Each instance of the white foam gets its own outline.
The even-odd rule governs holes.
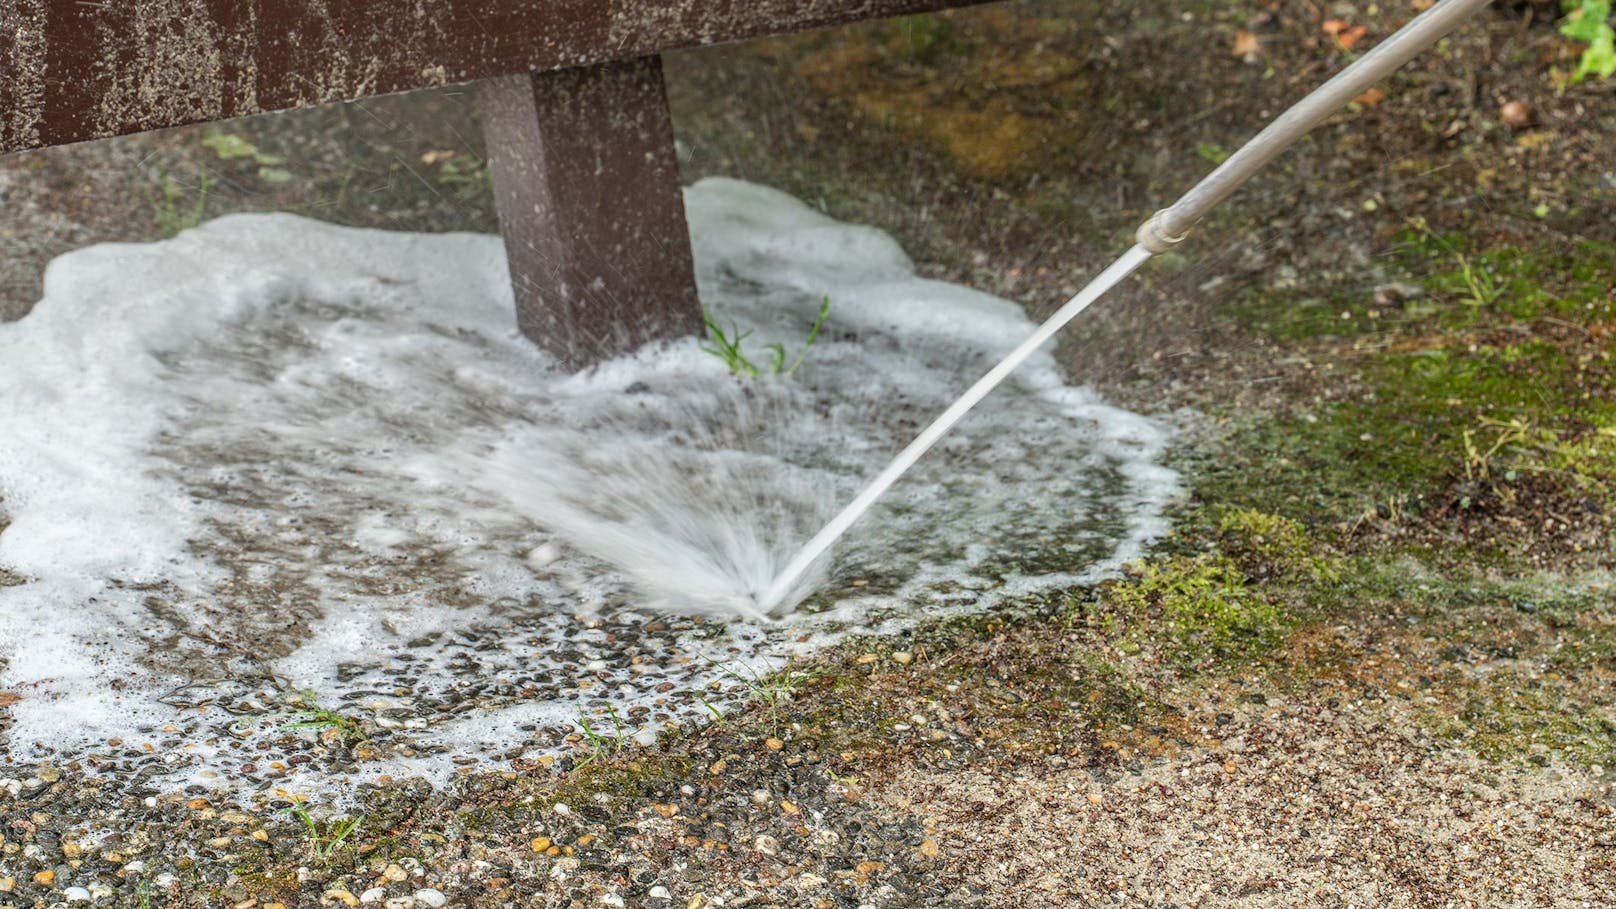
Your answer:
[[[793,377],[736,380],[693,339],[648,349],[580,375],[565,375],[515,332],[501,242],[485,236],[400,234],[335,227],[283,214],[224,217],[159,244],[94,246],[56,260],[34,312],[0,332],[0,507],[12,522],[0,537],[0,565],[30,582],[0,590],[0,689],[18,693],[8,745],[11,759],[71,751],[166,725],[193,731],[198,717],[157,698],[172,689],[225,679],[260,698],[309,687],[327,704],[366,705],[377,690],[419,712],[412,731],[444,774],[458,755],[493,756],[558,747],[562,720],[615,704],[642,731],[704,712],[666,693],[670,679],[685,693],[726,677],[709,661],[768,661],[846,624],[881,628],[947,602],[977,607],[1001,593],[1105,574],[1156,536],[1177,478],[1159,464],[1165,428],[1063,383],[1046,349],[902,482],[818,575],[835,589],[855,578],[870,582],[857,601],[822,595],[782,628],[756,621],[746,607],[783,561],[925,421],[1032,328],[1016,304],[921,277],[894,240],[873,228],[839,223],[778,192],[730,180],[706,180],[686,192],[702,298],[721,323],[751,332],[745,349],[762,364],[770,342],[796,350],[826,296],[832,316]],[[718,637],[700,615],[732,619]],[[370,769],[398,773],[397,756]]]

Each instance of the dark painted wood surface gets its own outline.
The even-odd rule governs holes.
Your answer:
[[[662,50],[718,43],[868,18],[965,5],[980,0],[0,0],[0,153],[490,77],[650,56]]]
[[[654,340],[699,333],[701,324],[671,125],[657,56],[569,69],[488,79],[478,85],[478,99],[511,275],[519,327],[525,335],[556,356],[563,368],[578,369]]]

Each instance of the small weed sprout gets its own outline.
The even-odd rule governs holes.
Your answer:
[[[211,128],[201,143],[223,161],[245,159],[256,165],[258,178],[268,183],[285,183],[294,179],[293,174],[280,166],[286,163],[282,156],[265,153],[244,136]]]
[[[281,812],[290,814],[299,820],[305,828],[307,839],[314,854],[322,861],[329,861],[347,842],[367,816],[363,814],[353,817],[328,822],[324,827],[316,821],[301,801],[295,800]]]
[[[1527,442],[1531,435],[1531,426],[1529,422],[1518,418],[1507,421],[1483,419],[1481,427],[1496,431],[1496,435],[1491,444],[1483,448],[1476,443],[1476,435],[1471,428],[1464,428],[1461,434],[1464,453],[1463,465],[1466,479],[1471,482],[1492,480],[1500,454],[1512,447]],[[1513,480],[1515,471],[1507,469],[1503,479]]]
[[[739,376],[743,374],[755,377],[759,375],[757,368],[742,352],[741,343],[751,332],[742,332],[732,323],[730,332],[726,333],[709,310],[703,310],[703,320],[713,341],[714,347],[702,346],[704,351],[721,360],[733,375]]]
[[[788,670],[766,675],[745,664],[740,664],[746,675],[705,656],[708,663],[720,672],[724,677],[740,684],[753,696],[765,704],[769,713],[771,730],[778,730],[780,709],[791,700],[797,687],[804,681],[812,677],[810,673]]]
[[[491,192],[490,172],[486,162],[476,156],[464,153],[451,153],[442,158],[436,176],[437,183],[451,189],[462,199],[473,199]]]
[[[583,738],[586,755],[576,766],[579,770],[594,763],[611,759],[621,751],[627,742],[629,735],[614,705],[608,704],[605,709],[613,727],[609,733],[602,730],[598,731],[587,716],[580,716],[578,722]]]
[[[1510,501],[1508,490],[1496,486],[1495,477],[1511,483],[1522,473],[1556,476],[1586,495],[1607,496],[1613,488],[1611,477],[1616,475],[1616,427],[1598,427],[1580,434],[1569,434],[1535,424],[1524,418],[1502,420],[1486,418],[1474,429],[1462,431],[1463,467],[1467,481],[1488,483],[1501,498]],[[1491,443],[1483,444],[1479,439],[1485,433],[1492,433]],[[1470,507],[1468,495],[1461,503],[1461,507]]]
[[[815,343],[828,316],[830,301],[828,296],[823,299],[816,318],[800,351],[787,365],[788,354],[783,344],[775,343],[764,348],[771,353],[772,359],[768,369],[761,369],[747,357],[742,349],[742,342],[753,333],[742,330],[732,322],[727,333],[710,310],[703,310],[703,321],[712,340],[712,346],[702,346],[703,350],[723,362],[732,375],[756,377],[763,375],[777,376],[793,374],[801,365],[809,350]]]
[[[713,717],[715,725],[722,727],[725,725],[725,716],[720,710],[698,691],[694,691],[693,694],[696,699]]]
[[[1476,265],[1450,241],[1434,232],[1423,217],[1414,217],[1407,220],[1408,226],[1427,243],[1436,247],[1453,258],[1458,267],[1458,276],[1464,285],[1466,294],[1465,303],[1477,310],[1492,305],[1503,295],[1505,288],[1489,269]]]
[[[350,745],[368,741],[369,737],[356,719],[315,704],[314,692],[303,692],[303,701],[310,706],[293,714],[290,721],[284,725],[288,729],[315,729],[316,734],[323,737],[330,734],[340,739],[342,743]]]
[[[156,187],[147,186],[145,193],[152,210],[153,224],[164,238],[172,237],[201,223],[205,215],[206,207],[214,182],[208,174],[203,173],[197,186],[191,190],[172,179],[165,169],[159,174]]]

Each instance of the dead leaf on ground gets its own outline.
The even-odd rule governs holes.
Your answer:
[[[1333,38],[1340,49],[1351,50],[1367,33],[1367,27],[1362,25],[1352,25],[1342,18],[1326,19],[1322,25],[1322,30]]]
[[[1366,107],[1372,107],[1376,106],[1385,100],[1386,96],[1385,92],[1378,88],[1371,88],[1366,91],[1354,99],[1354,103]]]

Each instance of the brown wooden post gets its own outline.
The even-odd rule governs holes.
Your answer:
[[[659,57],[649,57],[483,80],[477,89],[497,207],[507,250],[520,331],[558,358],[562,367],[576,370],[658,339],[697,333],[701,324],[679,176]]]

